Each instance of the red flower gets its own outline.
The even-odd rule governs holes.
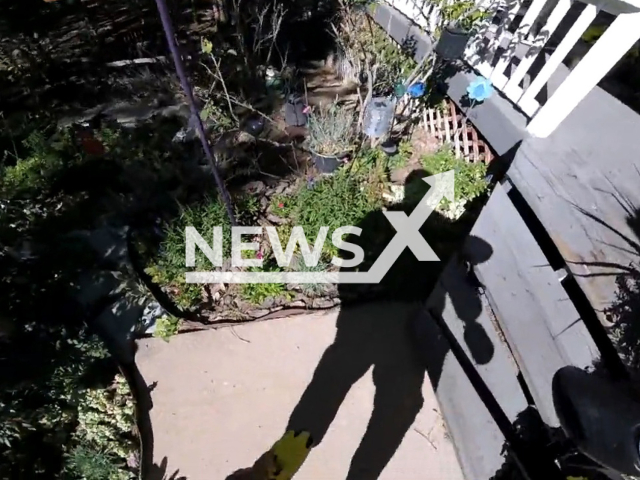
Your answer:
[[[261,260],[263,257],[263,256],[262,252],[257,252],[256,257]]]
[[[284,205],[281,201],[278,205],[278,208],[284,208]]]
[[[79,136],[82,146],[82,147],[86,154],[100,156],[105,154],[105,148],[101,142],[93,136],[91,132],[85,131],[79,132]]]

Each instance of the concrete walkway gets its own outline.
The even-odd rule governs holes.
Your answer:
[[[296,480],[414,480],[464,480],[438,409],[437,401],[427,376],[414,360],[405,327],[412,310],[409,306],[396,304],[372,304],[362,307],[248,324],[236,327],[185,334],[172,338],[169,344],[157,338],[140,341],[136,361],[147,384],[157,383],[151,394],[153,407],[150,413],[154,438],[154,463],[166,465],[166,478],[197,480],[223,480],[237,470],[250,466],[281,437],[286,427],[309,430],[318,444],[296,476]]]

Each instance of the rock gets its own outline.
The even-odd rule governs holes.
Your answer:
[[[270,311],[269,309],[256,309],[248,312],[248,315],[253,318],[259,318],[267,315],[271,312]]]
[[[270,297],[272,298],[267,298],[260,306],[261,309],[269,309],[277,305],[277,303],[278,303],[276,298]]]
[[[279,186],[278,184],[274,190],[276,194],[283,194],[286,189],[287,189],[289,185],[286,183],[280,183]]]
[[[268,198],[265,196],[263,196],[260,200],[260,207],[262,211],[266,211],[268,208],[270,204],[269,198]]]
[[[292,302],[287,305],[290,308],[306,308],[307,304],[302,300],[297,300]]]
[[[154,332],[156,325],[156,321],[163,316],[167,314],[166,310],[156,301],[152,301],[145,307],[142,314],[140,318],[140,331],[143,333],[147,333],[149,334]]]
[[[243,187],[243,191],[253,194],[259,194],[263,193],[266,189],[266,188],[265,184],[261,181],[253,181],[248,183]]]
[[[383,198],[388,201],[392,203],[398,203],[402,202],[405,196],[405,191],[404,186],[400,185],[390,185],[390,193],[383,193]]]
[[[292,183],[285,188],[282,193],[284,195],[290,195],[296,192],[296,187],[295,183]]]
[[[330,308],[336,305],[337,304],[336,299],[326,298],[317,298],[319,299],[314,299],[312,302],[312,308],[323,309]]]
[[[285,224],[286,220],[274,214],[270,213],[269,212],[266,216],[267,220],[276,225],[280,225]]]

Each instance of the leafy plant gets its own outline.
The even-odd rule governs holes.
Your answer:
[[[412,146],[410,141],[405,140],[400,142],[398,146],[398,152],[390,157],[388,161],[390,170],[404,167],[407,163],[411,157],[412,153]]]
[[[181,215],[175,220],[165,225],[165,235],[156,255],[151,258],[145,270],[153,282],[164,287],[172,293],[177,304],[183,308],[190,308],[196,305],[201,297],[201,288],[196,284],[189,284],[185,282],[184,275],[186,271],[185,260],[185,227],[192,226],[208,241],[212,241],[213,227],[222,226],[222,237],[223,257],[230,257],[231,247],[231,225],[223,201],[218,198],[214,199],[210,198],[195,206],[184,208]],[[200,250],[196,247],[196,270],[208,270],[213,268],[210,262]]]
[[[391,171],[405,166],[410,158],[412,153],[412,147],[410,141],[404,140],[398,146],[398,151],[393,155],[389,156],[381,150],[376,148],[363,148],[358,154],[356,161],[357,165],[365,170],[369,170],[376,169],[382,171]]]
[[[344,226],[356,226],[364,219],[366,215],[382,206],[381,198],[370,184],[362,182],[360,177],[344,172],[340,172],[335,175],[318,181],[313,186],[305,185],[293,195],[283,201],[289,210],[288,218],[292,226],[302,226],[310,244],[314,242],[321,226],[330,227],[326,238],[330,239],[333,232],[336,228]],[[334,245],[327,241],[324,248],[325,255],[332,256],[338,252]]]
[[[179,330],[181,323],[181,319],[178,318],[171,315],[165,315],[157,319],[154,332],[154,336],[162,339],[168,342],[170,338],[177,334]]]
[[[292,270],[298,272],[326,272],[329,268],[329,263],[320,259],[316,266],[308,266],[301,255],[295,255]],[[300,286],[302,293],[308,296],[313,297],[321,296],[326,290],[325,284],[313,283],[308,284],[300,284]]]
[[[85,474],[88,479],[93,466],[105,463],[85,451],[75,451],[78,444],[97,452],[102,452],[112,460],[106,468],[109,475],[101,479],[125,480],[134,476],[124,466],[128,455],[136,449],[131,433],[134,424],[133,401],[128,386],[121,376],[107,388],[100,388],[101,382],[96,383],[96,371],[107,378],[111,376],[106,348],[98,339],[88,334],[84,328],[44,325],[34,322],[21,323],[5,347],[3,361],[15,366],[22,376],[9,375],[0,399],[0,405],[14,405],[14,408],[0,408],[0,421],[3,443],[0,447],[0,477],[11,478],[10,468],[29,469],[34,478],[57,478],[56,455],[61,462],[65,451],[72,455],[65,460],[67,469],[72,469],[75,475]],[[25,358],[31,361],[29,368],[24,368]]]
[[[240,293],[243,299],[255,305],[259,305],[269,298],[274,298],[286,293],[286,285],[282,283],[246,283],[241,285]],[[265,260],[262,268],[256,267],[252,267],[247,271],[254,272],[279,272],[283,270],[273,262],[269,260]]]
[[[15,164],[4,168],[0,177],[0,190],[5,198],[37,194],[48,190],[59,173],[65,168],[78,161],[80,157],[75,157],[71,151],[71,140],[68,132],[61,132],[58,143],[49,144],[41,131],[34,131],[22,142],[29,155],[24,158],[15,158]]]
[[[234,199],[234,207],[236,220],[239,225],[253,225],[260,211],[260,204],[259,199],[255,196],[247,195],[242,197]]]
[[[131,435],[132,429],[135,424],[135,408],[127,382],[122,375],[117,375],[112,387],[105,389],[87,389],[79,402],[78,411],[78,424],[75,435],[78,441],[82,443],[95,445],[105,453],[115,456],[120,459],[125,459],[132,453],[131,444],[122,444],[114,440]]]
[[[347,152],[352,146],[355,133],[354,126],[354,116],[352,111],[344,106],[334,103],[328,106],[318,107],[311,112],[308,119],[309,140],[310,148],[317,153],[321,155],[333,155]]]
[[[128,480],[134,476],[125,472],[120,469],[115,456],[106,452],[94,449],[89,446],[82,444],[78,444],[69,455],[66,462],[66,467],[67,471],[76,476],[86,480]]]
[[[489,13],[478,6],[476,2],[472,0],[466,0],[450,2],[447,0],[439,0],[435,3],[441,8],[441,23],[444,25],[450,25],[455,26],[467,32],[471,32],[477,25],[480,21],[488,17]]]
[[[429,176],[454,169],[455,187],[454,193],[456,201],[463,201],[468,202],[481,195],[487,190],[488,185],[485,179],[486,175],[486,165],[480,162],[472,163],[456,158],[451,149],[447,147],[443,147],[435,153],[422,157],[421,161]]]

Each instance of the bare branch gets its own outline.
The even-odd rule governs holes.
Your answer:
[[[226,84],[222,76],[220,68],[220,61],[216,59],[212,54],[211,56],[212,60],[216,68],[218,80],[221,82],[227,102],[229,109],[230,114],[237,124],[239,124],[239,120],[235,114],[232,107],[231,102],[231,98],[227,89]]]

